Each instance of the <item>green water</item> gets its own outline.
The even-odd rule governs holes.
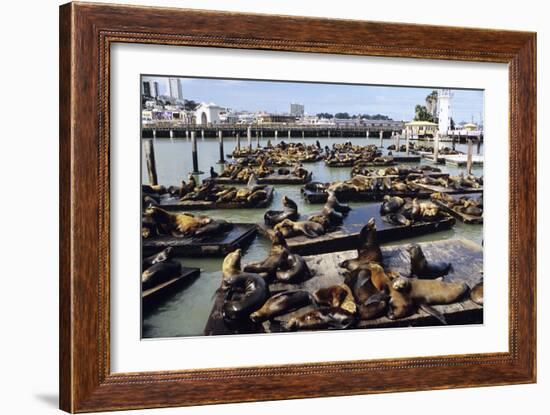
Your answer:
[[[171,297],[154,309],[143,316],[142,334],[144,338],[172,337],[201,335],[211,310],[215,291],[220,286],[222,258],[183,258],[179,260],[186,266],[201,268],[201,275],[193,283]],[[191,141],[184,139],[157,139],[154,143],[157,171],[159,183],[167,186],[180,184],[182,180],[187,180],[188,173],[192,170]],[[469,239],[481,245],[483,229],[483,225],[467,225],[458,221],[453,229],[413,238],[405,239],[387,244],[392,245],[412,242],[431,241],[459,238]],[[281,209],[281,198],[284,194],[297,202],[300,212],[306,214],[320,211],[322,205],[313,205],[305,202],[300,193],[300,186],[280,185],[275,186],[274,200],[268,209]],[[219,145],[217,140],[211,139],[198,140],[199,170],[206,172],[213,166],[219,172],[224,167],[216,163],[219,158]],[[261,222],[266,209],[204,210],[202,212],[216,218],[224,218],[233,222]],[[306,163],[304,167],[313,172],[313,181],[329,182],[350,179],[350,168],[329,168],[322,162]],[[262,259],[267,255],[270,245],[263,237],[258,236],[244,252],[243,263]],[[322,146],[331,145],[335,142],[351,141],[355,144],[379,144],[380,139],[350,138],[318,138]],[[236,145],[235,138],[224,138],[225,153],[231,153]],[[456,175],[465,169],[442,165],[442,170]],[[142,181],[147,184],[148,180],[145,160],[142,153]],[[314,144],[317,138],[295,139],[290,140]],[[466,152],[466,145],[457,144],[455,149]],[[384,147],[394,143],[393,139],[384,139]],[[482,176],[482,168],[474,168],[473,173]],[[365,205],[365,203],[350,203],[351,207]],[[246,139],[241,139],[241,146],[247,145]],[[254,137],[252,143],[255,148],[256,142]],[[267,140],[263,140],[260,145],[265,145]],[[207,173],[199,178],[209,177]]]

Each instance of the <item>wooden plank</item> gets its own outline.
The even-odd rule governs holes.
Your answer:
[[[465,282],[471,288],[477,284],[482,278],[483,272],[483,252],[482,247],[469,240],[457,239],[432,242],[420,243],[423,251],[429,261],[439,260],[452,263],[454,271],[443,278],[444,281],[455,282]],[[304,257],[312,273],[313,277],[299,284],[270,283],[271,292],[300,289],[314,293],[316,290],[344,283],[345,270],[338,265],[344,260],[357,257],[357,250],[329,253]],[[459,302],[446,305],[438,305],[433,307],[442,313],[449,324],[466,324],[483,323],[483,307],[466,298]],[[401,319],[393,320],[386,317],[360,321],[355,328],[377,328],[437,325],[442,324],[423,310],[418,310],[415,314]],[[410,275],[410,263],[409,256],[405,249],[406,245],[382,247],[385,271],[393,271],[405,276]],[[205,334],[231,334],[231,330],[226,327],[219,319],[220,310],[223,303],[223,295],[219,291],[205,330]],[[279,332],[281,323],[288,321],[291,318],[302,314],[314,308],[312,305],[273,319],[275,323],[269,322],[263,322],[262,332]]]
[[[434,193],[439,192],[437,193],[458,194],[483,193],[483,187],[475,188],[468,188],[456,189],[451,187],[447,187],[432,185],[417,183],[416,186]]]
[[[408,197],[423,199],[428,199],[433,191],[422,190],[415,192],[412,191],[408,192],[392,191],[363,191],[359,192],[355,191],[339,191],[335,192],[338,200],[341,202],[368,202],[381,201],[387,195],[391,196]],[[302,188],[301,191],[302,196],[310,203],[315,204],[320,204],[325,203],[328,197],[327,192],[323,191],[315,192]]]
[[[174,247],[173,252],[175,256],[184,257],[217,257],[224,256],[230,252],[238,248],[245,248],[254,238],[257,233],[257,227],[255,224],[237,223],[229,230],[216,235],[207,235],[200,237],[186,237],[160,236],[143,239],[142,248],[144,255],[151,255],[158,252],[167,247]]]

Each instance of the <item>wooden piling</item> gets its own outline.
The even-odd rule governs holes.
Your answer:
[[[220,130],[218,131],[219,149],[219,158],[220,156],[218,163],[225,163],[224,145],[223,132],[224,131]]]
[[[236,134],[236,147],[237,151],[240,151],[241,149],[240,139],[240,135],[238,131]]]
[[[201,139],[204,140],[205,136],[205,132],[203,128],[201,131]]]
[[[439,162],[438,161],[439,149],[439,132],[436,132],[435,136],[434,147],[433,158],[435,163]]]
[[[191,134],[192,148],[192,156],[193,170],[193,174],[197,174],[199,173],[198,164],[198,153],[196,136],[196,132],[192,130]]]
[[[479,137],[478,136],[476,144],[477,146],[477,155],[481,154],[480,153],[481,142],[481,138]]]
[[[256,130],[256,140],[257,148],[260,148],[261,147],[260,143],[260,139],[259,132],[260,131]]]
[[[149,179],[149,183],[154,186],[158,185],[158,179],[156,167],[154,148],[153,140],[144,140],[144,147]]]
[[[290,143],[291,139],[291,131],[289,128],[288,133],[288,140]]]
[[[250,125],[247,129],[247,138],[248,148],[251,149],[251,137],[252,139],[251,132],[251,128]]]
[[[400,133],[396,133],[396,151],[399,152],[400,150]]]
[[[383,148],[383,131],[380,131],[380,143],[379,147],[382,148]]]
[[[470,174],[471,174],[472,166],[472,158],[473,148],[473,144],[471,139],[468,139],[467,161],[466,167],[467,169],[467,173]]]
[[[410,132],[407,128],[407,130],[405,130],[406,140],[406,154],[409,155],[410,147]]]

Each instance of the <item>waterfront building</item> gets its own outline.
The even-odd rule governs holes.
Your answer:
[[[262,113],[257,116],[257,120],[259,124],[281,123],[288,124],[296,124],[296,116],[287,114]]]
[[[435,137],[438,130],[438,124],[432,122],[426,121],[412,121],[405,124],[405,128],[407,133],[409,133],[412,138]]]
[[[142,90],[141,92],[143,96],[151,97],[156,98],[159,96],[159,86],[158,82],[151,79],[144,79],[142,82]]]
[[[297,117],[303,117],[304,115],[305,106],[303,104],[295,103],[291,103],[290,106],[290,114]]]
[[[221,122],[220,117],[220,113],[227,110],[227,109],[219,106],[213,103],[201,103],[195,110],[195,116],[198,124],[205,125],[214,124],[218,124]]]

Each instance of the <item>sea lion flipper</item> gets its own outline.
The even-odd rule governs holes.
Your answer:
[[[427,313],[431,315],[440,321],[443,325],[447,325],[447,322],[443,314],[441,313],[433,307],[424,303],[423,303],[418,307]]]

